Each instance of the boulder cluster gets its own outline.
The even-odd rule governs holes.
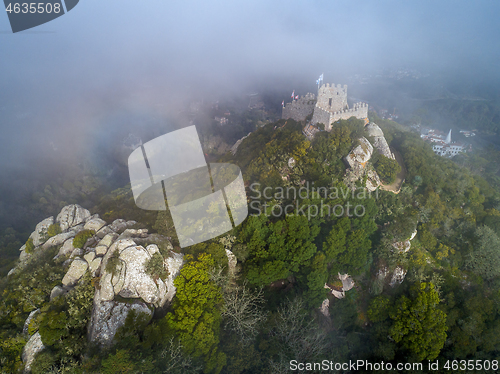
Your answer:
[[[366,182],[365,186],[368,191],[375,191],[382,183],[377,173],[368,162],[371,158],[375,150],[382,155],[395,161],[395,156],[391,151],[383,133],[380,127],[374,123],[370,123],[365,126],[365,135],[372,139],[373,145],[365,136],[358,139],[358,145],[352,149],[350,153],[346,156],[345,160],[349,166],[344,178],[344,182],[352,189],[356,188],[355,183],[359,180],[366,178]]]
[[[174,278],[178,275],[183,264],[183,255],[173,252],[173,247],[168,239],[157,234],[148,234],[148,229],[135,229],[136,222],[118,219],[108,224],[97,215],[91,215],[89,211],[75,204],[64,207],[55,219],[51,217],[45,219],[37,225],[30,237],[34,249],[28,249],[26,244],[20,248],[20,264],[8,274],[20,269],[30,256],[55,246],[60,247],[55,257],[67,271],[60,284],[53,288],[50,298],[62,297],[75,286],[88,272],[96,288],[94,296],[92,314],[88,329],[89,340],[104,346],[111,344],[118,328],[123,325],[128,314],[133,310],[152,318],[154,311],[165,307],[171,302],[175,294]],[[26,364],[31,363],[35,355],[44,348],[40,338],[40,333],[36,333],[31,337],[24,350],[23,358]],[[162,254],[164,268],[168,275],[164,280],[150,274],[146,270],[148,261],[156,253]],[[75,236],[84,230],[92,230],[86,242],[79,247],[75,247]],[[62,232],[49,238],[47,232],[52,224],[58,224]],[[108,266],[108,261],[114,261],[114,266]]]

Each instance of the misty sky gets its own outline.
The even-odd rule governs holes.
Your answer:
[[[16,34],[11,33],[6,12],[0,15],[0,119],[2,146],[0,153],[0,176],[6,179],[6,170],[25,168],[46,153],[90,151],[109,125],[129,122],[168,119],[173,117],[186,100],[204,98],[211,99],[277,84],[284,88],[310,82],[312,90],[319,74],[325,72],[325,82],[345,83],[341,80],[347,74],[394,66],[407,66],[427,71],[452,71],[464,76],[478,71],[485,74],[496,74],[500,48],[499,1],[275,1],[258,1],[82,0],[71,12],[47,24]]]

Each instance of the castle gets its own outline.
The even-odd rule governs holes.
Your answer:
[[[349,108],[347,101],[347,85],[341,86],[339,83],[337,86],[326,83],[319,88],[317,99],[314,94],[308,93],[298,99],[286,104],[282,111],[282,118],[287,119],[291,118],[297,121],[302,121],[312,114],[312,124],[324,123],[326,131],[330,131],[332,123],[342,119],[347,119],[353,116],[360,119],[367,119],[368,115],[368,105],[365,103],[354,103],[353,108]]]

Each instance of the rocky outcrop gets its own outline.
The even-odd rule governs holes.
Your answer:
[[[184,263],[184,258],[182,254],[176,253],[171,251],[169,257],[165,260],[169,274],[169,275],[165,282],[167,287],[167,293],[165,297],[165,303],[170,303],[175,295],[176,289],[174,285],[174,280],[179,274],[182,267]]]
[[[129,313],[133,310],[138,314],[142,314],[148,318],[152,318],[153,312],[144,302],[138,300],[131,303],[124,303],[113,301],[106,301],[101,299],[99,290],[97,290],[94,297],[94,303],[88,332],[89,340],[104,346],[108,346],[112,344],[115,335],[119,327],[123,326],[125,320]]]
[[[373,152],[373,147],[365,137],[361,137],[363,138],[358,139],[359,145],[352,149],[350,153],[347,155],[346,160],[349,165],[352,169],[360,168],[364,168],[371,157]]]
[[[49,226],[53,224],[54,222],[54,217],[50,217],[45,219],[39,223],[37,225],[34,232],[29,237],[33,240],[33,244],[35,247],[39,246],[44,243],[47,239],[47,233]]]
[[[77,257],[72,262],[68,271],[62,280],[62,284],[65,286],[74,286],[82,277],[88,269],[88,263],[84,260]]]
[[[32,236],[36,251],[40,248],[47,249],[54,246],[61,246],[56,257],[64,256],[66,259],[61,266],[68,267],[61,284],[54,287],[49,298],[64,297],[88,272],[93,277],[96,285],[91,322],[88,327],[90,340],[104,345],[111,344],[118,328],[122,326],[128,314],[133,310],[139,313],[144,313],[148,319],[152,317],[155,308],[161,308],[173,300],[176,290],[173,282],[178,275],[183,264],[183,255],[175,253],[168,239],[157,234],[148,234],[148,229],[131,229],[137,222],[118,219],[109,225],[97,215],[91,216],[89,211],[77,205],[70,205],[63,208],[56,218],[63,232],[45,241],[47,229],[54,221],[52,216],[38,224]],[[168,276],[165,280],[157,279],[146,273],[146,262],[156,253],[160,253],[158,245],[170,252],[164,260],[164,266],[168,271]],[[36,353],[44,348],[38,335],[31,338],[25,349],[25,362],[31,364]],[[73,237],[83,229],[95,230],[96,234],[88,240],[83,248],[73,248]],[[105,268],[113,255],[117,256],[117,265],[112,273]],[[26,253],[25,244],[21,249],[20,258],[26,258],[31,255]]]
[[[320,308],[320,312],[326,317],[330,317],[329,309],[329,305],[330,303],[328,298],[324,300],[323,300],[322,304]]]
[[[98,217],[94,217],[90,219],[85,223],[84,228],[86,230],[93,230],[96,232],[98,232],[102,227],[106,225],[106,222]]]
[[[356,188],[356,182],[361,179],[366,178],[366,183],[365,185],[368,191],[375,191],[381,184],[380,178],[373,168],[368,162],[373,154],[373,148],[369,141],[364,136],[358,140],[360,144],[351,150],[351,151],[345,159],[350,168],[346,170],[346,173],[344,177],[344,182],[350,189],[355,190]]]
[[[119,260],[123,261],[125,269],[125,275],[122,288],[118,292],[119,295],[126,298],[141,298],[147,303],[159,306],[158,304],[159,300],[163,299],[166,292],[166,288],[161,279],[154,281],[150,275],[146,274],[145,267],[147,262],[151,257],[148,251],[142,246],[131,246],[120,252]],[[158,287],[160,283],[162,286]]]
[[[50,295],[50,299],[51,301],[55,298],[63,295],[67,292],[66,291],[63,287],[56,285],[52,290]]]
[[[25,372],[29,372],[31,370],[31,366],[34,360],[36,355],[45,348],[42,342],[40,333],[36,332],[28,341],[25,346],[23,350],[22,356],[22,360],[25,364]]]
[[[40,311],[40,309],[36,309],[31,312],[30,313],[24,324],[23,330],[23,334],[26,335],[28,335],[29,330],[29,325],[34,318]]]
[[[415,230],[412,234],[410,238],[406,240],[398,242],[394,242],[393,245],[393,247],[399,251],[401,253],[405,253],[409,251],[411,247],[411,240],[416,236],[417,232],[417,230]]]
[[[225,249],[227,258],[228,260],[228,271],[230,276],[233,277],[236,273],[237,259],[236,257],[231,250],[227,249]]]
[[[352,278],[347,274],[342,274],[338,273],[338,277],[341,282],[342,282],[342,286],[340,290],[338,290],[334,288],[332,288],[326,284],[325,284],[324,288],[325,288],[329,289],[334,296],[339,299],[341,299],[345,297],[345,292],[351,290],[354,286],[354,282]]]
[[[389,284],[392,288],[393,287],[397,284],[401,284],[404,280],[407,272],[405,269],[398,265],[394,271],[393,275]]]
[[[72,238],[76,235],[74,231],[70,231],[68,232],[59,234],[54,236],[50,238],[42,245],[42,249],[47,249],[53,246],[57,246],[62,244],[66,242],[68,239]]]
[[[390,159],[395,160],[395,156],[391,151],[383,133],[380,127],[376,124],[372,122],[365,126],[365,130],[368,136],[373,137],[373,146],[377,149],[379,153]]]
[[[56,254],[56,258],[62,256],[68,256],[72,254],[75,249],[73,245],[73,239],[71,238],[64,242],[62,246],[59,250],[57,256]]]
[[[64,207],[58,215],[56,219],[60,226],[63,232],[67,231],[70,227],[76,226],[82,223],[85,223],[85,221],[90,215],[89,211],[76,204],[72,204]]]

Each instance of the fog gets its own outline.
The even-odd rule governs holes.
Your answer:
[[[315,80],[324,72],[325,82],[343,83],[349,74],[373,72],[388,67],[406,66],[432,74],[446,74],[459,80],[488,80],[497,74],[496,67],[499,57],[499,28],[497,19],[500,3],[496,1],[415,1],[411,3],[400,1],[176,1],[84,0],[70,12],[52,22],[12,35],[6,13],[0,15],[0,119],[2,146],[0,150],[0,176],[2,184],[12,184],[14,180],[39,175],[98,152],[108,140],[136,127],[156,126],[164,129],[184,126],[178,116],[188,103],[197,100],[213,101],[252,91],[274,90],[288,92],[294,89],[300,94],[315,90]]]

